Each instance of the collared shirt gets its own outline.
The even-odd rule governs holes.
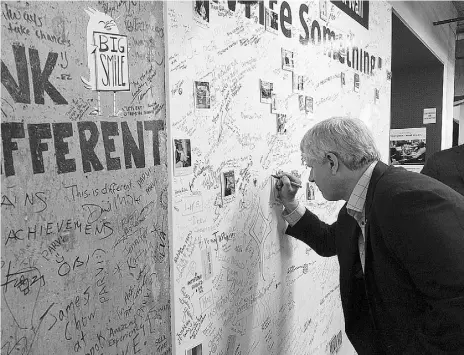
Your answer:
[[[364,271],[365,259],[365,202],[368,188],[374,168],[378,161],[374,161],[370,165],[359,179],[353,190],[347,203],[347,213],[353,217],[357,222],[361,230],[361,234],[358,238],[358,246],[360,254],[361,263]],[[302,204],[298,204],[297,208],[289,213],[288,211],[284,210],[281,214],[287,222],[292,226],[293,226],[301,219],[304,214],[306,209]]]
[[[358,245],[362,267],[364,272],[365,262],[365,227],[366,223],[365,216],[365,202],[368,188],[372,175],[374,168],[378,161],[373,161],[360,178],[357,183],[351,194],[349,199],[347,203],[347,213],[353,217],[357,222],[361,230],[361,234],[358,238]]]

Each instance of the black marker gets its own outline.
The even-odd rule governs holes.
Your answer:
[[[299,184],[295,182],[291,181],[290,180],[290,184],[295,187],[302,188],[302,185]],[[277,179],[278,179],[282,178],[276,175],[271,174],[271,176]]]

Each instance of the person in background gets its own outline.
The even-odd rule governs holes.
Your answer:
[[[285,233],[304,242],[322,256],[328,257],[337,256],[340,267],[340,291],[347,335],[358,354],[464,354],[464,197],[452,189],[427,176],[411,172],[399,167],[388,166],[382,162],[370,131],[360,120],[348,118],[331,118],[314,125],[304,136],[300,145],[303,160],[311,169],[309,181],[315,182],[325,199],[331,201],[346,200],[335,223],[328,225],[298,202],[295,196],[298,190],[291,182],[302,184],[299,179],[288,173],[281,173],[275,185],[284,208],[282,215],[289,225]]]
[[[435,153],[427,160],[421,172],[423,174],[431,177],[449,186],[464,196],[464,144],[458,146]]]

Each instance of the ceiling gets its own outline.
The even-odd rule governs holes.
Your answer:
[[[438,65],[443,65],[435,56],[416,36],[393,12],[392,21],[392,71],[407,68],[420,68]]]

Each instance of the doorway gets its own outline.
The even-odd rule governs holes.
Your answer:
[[[392,16],[392,67],[391,88],[391,114],[390,129],[426,128],[426,147],[425,160],[434,153],[441,150],[442,112],[443,94],[443,79],[444,65],[405,24],[393,11]],[[436,108],[436,123],[424,124],[424,112],[425,108]]]

